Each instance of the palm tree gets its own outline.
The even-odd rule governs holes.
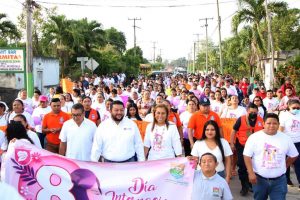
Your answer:
[[[0,13],[0,35],[1,39],[5,40],[10,39],[20,39],[21,37],[21,35],[17,28],[15,24],[10,21],[5,19],[6,17],[7,19],[7,15],[3,13]]]
[[[64,69],[68,66],[69,50],[68,42],[71,38],[69,29],[70,27],[70,21],[66,19],[67,18],[63,15],[60,15],[56,16],[51,16],[50,19],[50,23],[45,24],[43,28],[43,40],[42,40],[45,51],[53,55],[53,54],[59,57],[62,65],[62,70],[61,68],[62,77],[64,74]]]
[[[260,60],[266,53],[266,46],[262,30],[260,30],[260,26],[262,22],[266,22],[266,14],[264,4],[264,0],[239,0],[240,2],[241,8],[233,18],[232,21],[232,28],[234,33],[238,35],[238,27],[242,24],[251,28],[247,28],[249,32],[248,32],[251,37],[251,39],[248,44],[252,60],[255,58],[258,67],[262,76],[263,71]],[[287,10],[287,4],[284,2],[273,2],[268,4],[269,11],[273,14],[278,14],[280,15]]]

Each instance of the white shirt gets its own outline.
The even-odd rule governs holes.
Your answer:
[[[264,118],[265,112],[262,106],[259,106],[258,109],[258,115],[262,118]]]
[[[0,188],[1,200],[24,200],[24,198],[20,196],[17,190],[11,186],[3,182],[0,182]]]
[[[182,113],[181,113],[179,117],[180,117],[180,121],[182,122],[183,126],[183,137],[187,139],[188,139],[188,128],[187,128],[190,117],[194,114],[187,111],[186,111]]]
[[[8,119],[9,115],[8,117],[9,114],[8,113],[4,113],[0,118],[0,127],[7,126],[8,122],[9,122]]]
[[[45,108],[39,107],[35,108],[32,114],[33,122],[34,120],[35,128],[36,132],[41,133],[42,133],[42,122],[44,117],[47,113],[51,112],[51,108],[52,107],[48,106]]]
[[[143,120],[144,121],[149,122],[153,122],[154,121],[153,114],[154,113],[150,113],[148,114],[147,114]]]
[[[249,96],[249,101],[252,102],[253,102],[254,98],[258,95],[253,93]]]
[[[103,112],[99,112],[101,120],[101,122],[102,122],[110,118],[111,118],[111,114],[110,111],[109,111],[105,109],[105,111]]]
[[[167,100],[170,101],[171,105],[175,108],[177,108],[180,102],[180,97],[179,96],[173,97],[174,96],[169,96],[168,95]]]
[[[34,109],[38,107],[40,102],[39,100],[36,100],[32,98],[32,108]]]
[[[35,125],[31,116],[28,112],[24,111],[23,113],[20,113],[25,116],[26,119],[28,124],[29,124],[30,127],[35,127]],[[13,111],[9,116],[9,123],[12,119],[13,121],[13,119],[17,114]]]
[[[131,90],[129,93],[126,89],[123,93],[123,95],[125,95],[129,97],[132,95]]]
[[[286,170],[286,156],[293,157],[298,156],[298,152],[290,137],[279,131],[274,135],[269,135],[267,134],[262,130],[250,135],[245,145],[243,155],[250,157],[252,157],[252,163],[254,172],[265,178],[275,178],[285,174]]]
[[[205,86],[201,87],[202,86],[198,85],[197,88],[198,91],[199,89],[200,93],[204,93],[203,92],[205,88]],[[198,98],[199,98],[199,97],[198,96]]]
[[[236,119],[242,116],[247,114],[247,112],[245,108],[241,106],[239,106],[235,109],[230,109],[232,108],[228,107],[225,109],[224,110],[222,113],[221,118],[234,118]]]
[[[180,101],[178,105],[178,113],[180,114],[186,111],[187,106],[186,101],[187,100],[180,100]]]
[[[192,200],[232,200],[233,198],[229,187],[227,183],[224,178],[223,178],[216,173],[215,175],[211,177],[207,177],[200,171],[196,170],[194,176],[193,186],[192,195]]]
[[[29,137],[33,142],[35,146],[41,149],[42,149],[42,147],[39,139],[36,133],[30,130],[27,130],[27,133]]]
[[[104,114],[106,110],[105,102],[101,103],[97,102],[94,102],[91,107],[92,108],[96,110],[100,115],[101,121],[102,119],[103,116],[104,118]]]
[[[263,104],[266,108],[268,112],[274,112],[278,106],[279,105],[279,101],[275,98],[270,99],[267,97],[263,99]]]
[[[79,127],[73,119],[68,120],[64,123],[59,137],[61,141],[62,142],[66,142],[67,144],[66,155],[64,155],[68,158],[75,159],[83,161],[91,161],[91,151],[93,143],[94,136],[97,128],[95,124],[95,123],[88,119],[84,118],[84,119],[80,126]]]
[[[95,85],[95,86],[99,84],[100,82],[100,78],[98,77],[97,76],[94,80],[93,85]]]
[[[110,98],[114,101],[119,101],[123,102],[122,98],[117,95],[118,96],[112,97],[113,96],[108,97]]]
[[[74,104],[72,101],[68,101],[70,102],[65,102],[66,109],[67,109],[66,113],[71,113],[71,109]]]
[[[93,161],[98,162],[101,155],[106,159],[117,162],[127,160],[134,156],[136,154],[139,161],[145,161],[144,153],[143,144],[139,130],[136,124],[131,120],[125,117],[118,124],[112,119],[110,118],[106,120],[99,125],[95,134],[94,140],[92,148],[91,159]]]
[[[284,128],[284,130],[283,132],[289,136],[292,139],[293,143],[297,143],[300,142],[300,114],[295,115],[291,113],[288,111],[283,111],[285,112],[280,112],[279,118],[280,122],[280,126]]]
[[[223,87],[227,90],[227,94],[229,95],[233,95],[237,96],[238,94],[236,88],[232,85],[231,84],[228,88],[225,86]]]
[[[208,152],[211,153],[216,156],[217,160],[219,164],[217,165],[216,170],[218,172],[224,171],[225,169],[225,165],[224,165],[222,156],[220,148],[217,146],[213,149],[211,149],[209,148],[204,140],[199,140],[201,141],[196,141],[191,152],[191,156],[195,156],[200,158],[203,154]],[[228,143],[225,139],[221,138],[221,142],[224,150],[224,156],[227,157],[232,155],[233,154],[231,149]]]
[[[156,160],[161,159],[174,158],[176,154],[177,156],[182,154],[182,147],[180,139],[179,133],[175,124],[174,123],[170,123],[168,129],[166,125],[162,126],[157,126],[156,124],[152,132],[152,129],[153,123],[151,123],[147,125],[145,135],[144,142],[144,146],[150,148],[149,154],[148,156],[148,160]]]
[[[220,102],[215,101],[217,100],[212,100],[211,103],[210,107],[212,111],[216,113],[220,116],[221,113],[224,107],[224,103]]]
[[[27,112],[32,113],[33,109],[33,103],[32,99],[28,98],[24,100],[20,98],[19,99],[23,102],[24,106],[24,110]]]

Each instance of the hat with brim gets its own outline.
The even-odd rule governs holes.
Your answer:
[[[200,98],[199,104],[203,106],[209,106],[210,105],[210,101],[207,97],[204,97]]]

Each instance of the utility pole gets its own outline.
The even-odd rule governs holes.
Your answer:
[[[268,83],[270,88],[268,89],[272,89],[273,85],[274,73],[274,48],[272,32],[271,25],[271,20],[269,11],[268,6],[268,2],[269,1],[265,0],[265,5],[266,17],[268,29],[268,49],[267,56],[270,56],[271,54],[270,72],[269,76],[270,76],[268,80],[271,81]],[[267,71],[269,70],[264,70]]]
[[[162,49],[159,49],[159,56],[162,57]]]
[[[199,21],[205,20],[205,25],[204,25],[206,29],[206,75],[208,72],[208,32],[207,28],[208,30],[208,25],[207,21],[209,20],[213,20],[213,18],[201,18],[203,19],[199,19]]]
[[[156,60],[155,57],[156,55],[155,56],[156,50],[156,45],[155,47],[156,43],[157,42],[153,42],[153,62],[155,65]]]
[[[219,40],[219,48],[220,64],[220,69],[222,75],[223,73],[223,63],[222,52],[221,37],[221,19],[219,11],[219,0],[217,0],[217,8],[218,20],[218,24]]]
[[[26,78],[27,76],[26,84],[28,98],[33,96],[34,85],[33,76],[33,59],[32,40],[32,15],[33,7],[34,7],[38,8],[39,6],[37,3],[31,0],[26,0],[25,9],[26,7]]]
[[[134,62],[136,59],[136,28],[140,28],[136,26],[136,20],[141,20],[141,18],[130,18],[127,20],[133,20],[134,35]]]
[[[193,34],[197,36],[197,55],[200,51],[200,47],[199,45],[200,39],[200,34],[199,33],[195,33],[197,34]]]
[[[193,47],[193,73],[195,73],[195,69],[196,59],[196,42],[194,42]]]
[[[191,50],[188,54],[188,73],[192,73],[192,70],[191,67],[192,69],[191,62],[192,57],[191,59],[192,50],[191,48]]]

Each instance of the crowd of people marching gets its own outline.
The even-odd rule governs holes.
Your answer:
[[[300,181],[300,160],[298,156],[300,149],[300,102],[290,78],[286,78],[284,83],[280,88],[269,90],[261,81],[254,79],[250,85],[248,78],[239,80],[229,75],[224,76],[211,73],[207,75],[200,74],[169,75],[150,77],[141,76],[136,79],[127,77],[123,74],[113,74],[109,76],[101,76],[85,74],[79,81],[74,81],[73,90],[69,93],[63,91],[62,87],[50,88],[46,94],[41,94],[40,90],[35,90],[32,98],[28,98],[26,89],[20,90],[18,97],[12,102],[12,110],[9,110],[5,102],[0,102],[0,157],[7,149],[9,144],[16,139],[26,140],[40,148],[74,159],[85,161],[120,163],[171,158],[184,156],[199,164],[195,173],[192,199],[233,199],[229,185],[232,176],[238,176],[241,182],[241,189],[240,193],[243,197],[249,192],[253,192],[253,198],[258,200],[267,199],[285,199],[287,191],[287,186],[294,186],[290,178],[290,166],[293,166],[299,185]]]

